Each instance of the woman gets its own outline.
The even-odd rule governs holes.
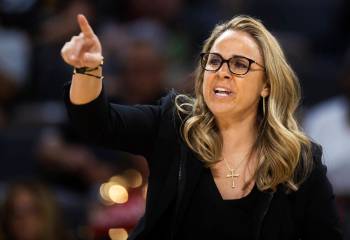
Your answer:
[[[6,193],[2,208],[1,217],[0,240],[48,240],[69,239],[73,239],[65,228],[60,215],[59,210],[52,194],[44,185],[39,182],[30,180],[22,180],[10,184]]]
[[[130,107],[108,103],[104,94],[102,85],[101,46],[84,16],[79,15],[78,20],[82,33],[66,43],[61,52],[64,60],[75,68],[72,82],[65,87],[65,99],[72,122],[83,135],[96,143],[146,156],[150,170],[148,194],[145,214],[129,239],[319,239],[341,239],[332,189],[321,161],[321,148],[310,141],[299,128],[294,117],[300,95],[298,80],[288,64],[278,43],[260,22],[250,17],[240,16],[217,26],[205,43],[197,71],[194,97],[189,97],[171,92],[156,105],[152,106],[141,105]]]

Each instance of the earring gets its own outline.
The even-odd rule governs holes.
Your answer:
[[[265,100],[265,96],[262,97],[263,103],[263,114],[265,117],[266,107],[265,103],[266,105]]]

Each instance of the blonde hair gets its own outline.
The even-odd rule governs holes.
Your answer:
[[[295,117],[295,112],[299,104],[301,92],[299,82],[295,74],[287,62],[283,52],[278,42],[264,26],[260,21],[248,16],[237,16],[230,20],[216,26],[204,44],[202,52],[209,52],[217,38],[227,30],[241,31],[249,34],[255,40],[259,47],[265,64],[265,79],[270,89],[270,93],[266,100],[266,115],[259,109],[257,118],[258,135],[252,150],[256,152],[258,157],[258,165],[254,177],[259,190],[275,190],[278,185],[282,183],[290,190],[296,191],[312,169],[311,142],[300,129]],[[182,124],[181,131],[184,140],[191,149],[197,153],[206,166],[210,166],[220,160],[223,141],[219,132],[213,115],[208,108],[204,100],[202,89],[204,71],[201,67],[199,61],[196,71],[194,97],[179,94],[174,101],[178,112],[187,115]]]

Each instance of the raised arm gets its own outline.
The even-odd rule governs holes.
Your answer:
[[[75,68],[88,67],[88,74],[83,74],[77,73],[73,75],[69,94],[71,102],[78,105],[88,103],[97,98],[101,92],[102,88],[102,67],[100,66],[103,60],[102,53],[102,48],[100,42],[84,15],[78,14],[77,20],[81,30],[80,34],[72,37],[70,41],[65,43],[61,51],[61,55],[65,62]]]
[[[64,97],[71,123],[81,136],[90,142],[104,147],[122,150],[132,153],[143,155],[147,157],[152,151],[157,136],[163,113],[172,106],[172,98],[170,95],[160,100],[158,105],[144,105],[126,106],[109,103],[103,90],[102,77],[102,68],[101,63],[103,59],[101,52],[101,45],[85,17],[79,14],[77,18],[82,32],[77,36],[72,37],[70,41],[65,44],[61,51],[64,61],[78,70],[72,77],[72,82],[64,87]],[[88,67],[88,71],[82,72],[81,69],[85,71]]]

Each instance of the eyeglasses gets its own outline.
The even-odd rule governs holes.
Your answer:
[[[209,71],[213,71],[215,72],[219,70],[223,64],[223,63],[227,63],[230,72],[236,75],[244,75],[248,73],[253,62],[264,69],[266,68],[264,66],[249,58],[241,56],[234,56],[228,59],[224,59],[220,54],[216,53],[202,53],[200,54],[201,60],[201,65],[203,69]]]

